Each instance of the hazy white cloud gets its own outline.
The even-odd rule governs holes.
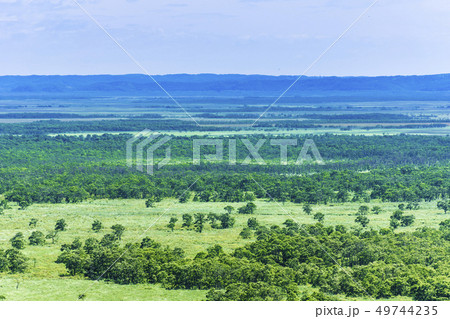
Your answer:
[[[300,74],[374,0],[232,0],[222,1],[200,0],[171,0],[151,1],[129,0],[77,0],[152,73],[204,72],[235,73]],[[0,69],[3,74],[41,74],[134,73],[140,71],[106,35],[70,0],[0,0],[0,46],[9,48],[1,54]],[[450,61],[447,57],[450,50],[450,3],[446,0],[403,0],[389,1],[382,0],[310,71],[310,75],[392,74],[437,73],[450,72]]]
[[[9,15],[4,15],[0,14],[0,22],[14,22],[18,20],[17,16],[13,15],[7,16]]]

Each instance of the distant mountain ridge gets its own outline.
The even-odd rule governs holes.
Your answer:
[[[302,77],[289,91],[286,96],[320,96],[325,95],[371,97],[417,97],[439,99],[450,99],[450,74],[439,74],[437,75],[405,76],[353,77]],[[82,95],[127,95],[164,96],[164,92],[146,75],[140,74],[129,74],[127,75],[94,75],[80,76],[76,75],[60,76],[55,75],[47,76],[34,75],[30,76],[0,76],[0,96],[49,95],[67,94]],[[236,74],[172,74],[170,75],[157,75],[153,76],[167,91],[178,95],[227,96],[233,95],[248,96],[257,96],[276,95],[282,92],[294,82],[297,76],[242,75]]]

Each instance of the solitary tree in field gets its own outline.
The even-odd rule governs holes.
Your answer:
[[[123,239],[122,238],[122,236],[125,230],[125,227],[123,225],[117,224],[115,226],[114,224],[111,228],[113,231],[113,235],[119,240]]]
[[[65,230],[67,226],[66,221],[63,219],[61,219],[57,221],[55,225],[55,230],[58,231],[65,231]]]
[[[249,213],[252,214],[255,212],[256,208],[256,204],[252,203],[254,202],[248,202],[246,206]]]
[[[205,215],[202,213],[198,213],[194,215],[195,221],[194,220],[194,225],[195,231],[199,232],[200,233],[203,231],[205,219]]]
[[[234,210],[234,207],[233,207],[229,205],[225,207],[224,206],[224,210],[228,212],[227,213],[231,214]]]
[[[28,239],[29,239],[29,244],[34,246],[43,245],[45,244],[45,238],[44,234],[40,231],[34,231],[30,236]]]
[[[218,216],[218,219],[220,222],[221,229],[226,229],[231,228],[233,227],[235,223],[235,219],[229,213],[225,213]]]
[[[102,224],[99,220],[95,220],[92,225],[92,229],[94,232],[98,232],[102,229],[103,225]]]
[[[192,223],[192,215],[188,214],[183,214],[182,216],[183,222],[182,227],[188,228],[191,227]]]
[[[7,260],[9,271],[12,273],[23,273],[26,269],[28,265],[27,263],[28,259],[23,253],[18,250],[13,248],[14,249],[9,249],[5,251],[5,256]],[[18,286],[17,284],[16,289]]]
[[[244,227],[242,231],[241,231],[239,235],[244,239],[246,239],[251,238],[252,234],[251,230],[249,229],[251,228],[246,227],[245,229]]]
[[[377,215],[381,213],[382,211],[381,207],[379,206],[376,206],[372,207],[372,213]]]
[[[12,247],[16,248],[17,249],[21,249],[25,248],[25,243],[26,245],[25,239],[23,233],[19,232],[14,236],[10,240]]]
[[[321,223],[325,220],[324,219],[325,215],[323,213],[317,212],[319,213],[314,214],[314,219]]]
[[[406,207],[406,209],[411,210],[415,210],[419,208],[419,203],[415,202],[409,202]]]
[[[245,206],[239,208],[238,211],[239,214],[253,214],[256,209],[256,205],[252,202],[250,202],[245,205]]]
[[[216,229],[220,229],[220,225],[217,222],[219,218],[220,217],[216,214],[211,212],[211,213],[208,214],[207,219],[209,222],[211,226],[211,228]]]
[[[400,224],[402,227],[406,227],[412,225],[414,223],[415,217],[414,215],[405,215],[407,216],[403,216],[400,222]]]
[[[361,216],[366,215],[367,215],[369,211],[369,207],[364,205],[362,206],[360,206],[358,210],[357,215]]]
[[[409,226],[414,223],[415,217],[414,215],[404,215],[403,211],[399,210],[396,210],[391,216],[390,226],[395,229],[396,228],[400,226],[405,227]]]
[[[390,218],[393,219],[398,220],[398,221],[402,219],[404,213],[402,213],[404,212],[400,210],[396,210],[391,216]]]
[[[32,218],[29,223],[29,227],[32,227],[33,228],[37,226],[38,219],[34,218]]]
[[[58,236],[58,231],[56,230],[52,230],[54,231],[50,231],[46,236],[46,239],[50,239],[52,240],[52,244],[54,244]]]
[[[176,217],[171,217],[168,225],[166,226],[171,229],[172,233],[175,227],[175,225],[178,220]]]
[[[363,215],[359,215],[355,220],[355,222],[361,224],[362,227],[366,227],[368,225],[370,221],[368,217]]]
[[[247,224],[248,228],[255,230],[258,226],[258,222],[256,218],[252,217],[247,220]]]
[[[303,210],[305,214],[310,215],[312,212],[312,208],[310,204],[308,203],[307,203],[303,205]]]

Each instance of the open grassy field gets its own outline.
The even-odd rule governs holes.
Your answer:
[[[276,135],[280,136],[285,135],[335,134],[342,135],[363,135],[367,136],[384,135],[412,134],[417,135],[441,135],[443,136],[450,135],[450,126],[434,128],[384,128],[362,129],[342,130],[339,128],[328,128],[306,129],[262,129],[254,130],[248,129],[224,131],[190,131],[186,132],[176,131],[156,131],[153,133],[167,134],[177,136],[224,136],[245,135],[270,133],[272,135]],[[50,134],[48,135],[53,136],[61,135],[74,136],[101,135],[106,134],[121,134],[125,133],[132,134],[140,133],[137,131],[129,131],[127,132],[97,132]]]
[[[62,217],[66,220],[68,227],[66,231],[61,232],[55,244],[48,240],[46,246],[27,246],[23,251],[30,259],[30,268],[26,273],[15,275],[3,275],[0,279],[0,295],[5,296],[7,300],[74,300],[87,289],[86,300],[204,300],[206,291],[194,290],[168,290],[156,285],[120,285],[104,282],[97,283],[78,277],[70,277],[66,275],[65,267],[54,262],[59,254],[61,244],[69,243],[78,237],[84,240],[90,237],[100,238],[110,231],[110,227],[115,224],[123,224],[126,228],[122,242],[138,242],[144,237],[148,236],[164,245],[182,248],[188,257],[193,257],[198,253],[215,244],[219,244],[228,252],[253,240],[240,238],[239,234],[249,217],[256,217],[260,224],[268,226],[275,225],[281,226],[286,219],[292,218],[301,223],[315,223],[313,216],[304,214],[301,205],[290,203],[281,204],[265,201],[256,201],[257,209],[255,215],[241,215],[234,213],[236,224],[232,229],[211,229],[208,223],[202,234],[181,228],[181,215],[187,213],[222,213],[225,206],[241,207],[244,203],[207,203],[191,202],[183,204],[169,199],[156,204],[155,208],[146,208],[144,200],[97,200],[74,204],[35,204],[22,211],[15,205],[0,216],[0,249],[6,249],[10,247],[9,239],[18,232],[23,232],[27,238],[33,230],[40,230],[46,234],[53,229],[56,221]],[[371,207],[377,205],[382,207],[383,212],[378,215],[369,214],[370,226],[375,229],[386,228],[389,224],[389,217],[397,207],[399,203],[377,203],[373,202],[369,204],[350,203],[313,206],[313,212],[325,213],[325,226],[341,224],[350,228],[355,226],[355,214],[359,206],[364,205]],[[418,227],[438,227],[439,222],[449,217],[436,208],[436,202],[422,202],[419,209],[411,212],[417,217],[413,226],[402,228],[396,231],[410,231]],[[92,223],[96,218],[104,224],[104,229],[97,233],[91,230]],[[176,227],[172,233],[166,226],[171,216],[179,218]],[[28,224],[32,217],[39,220],[35,229],[31,229]],[[313,289],[305,286],[302,290]]]

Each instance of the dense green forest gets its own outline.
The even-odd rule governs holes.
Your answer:
[[[254,180],[263,186],[273,198],[280,201],[289,200],[298,203],[316,203],[380,200],[387,201],[429,201],[450,196],[450,176],[448,151],[449,143],[447,137],[409,136],[343,136],[329,135],[315,136],[314,140],[324,159],[325,166],[312,163],[301,165],[280,165],[279,160],[279,148],[271,146],[267,140],[260,150],[260,154],[268,165],[228,165],[226,158],[220,163],[203,162],[199,165],[192,164],[192,137],[175,137],[170,141],[174,163],[157,172],[154,176],[149,176],[125,165],[125,143],[131,134],[78,137],[60,136],[55,137],[41,136],[0,136],[0,154],[2,158],[0,169],[0,191],[11,201],[21,202],[25,205],[35,202],[77,202],[90,198],[143,198],[154,197],[159,199],[178,196],[197,179],[191,190],[197,194],[195,201],[244,201],[246,193],[252,193],[259,198],[268,198],[267,194],[258,187]],[[303,145],[304,136],[299,143],[288,152],[288,160],[295,161]],[[242,160],[249,154],[246,148],[239,139],[237,145],[237,161]],[[268,140],[271,136],[256,135],[247,137],[253,145],[260,139]],[[228,145],[224,142],[224,154],[228,153]]]
[[[374,299],[396,296],[411,296],[415,300],[448,300],[450,296],[448,253],[450,248],[450,237],[449,220],[442,223],[439,230],[424,228],[418,229],[412,233],[395,233],[390,229],[362,231],[349,231],[342,225],[325,227],[320,223],[301,226],[289,219],[283,228],[259,226],[255,227],[256,241],[235,250],[230,254],[224,253],[220,245],[211,246],[206,252],[200,252],[192,259],[184,258],[184,252],[179,248],[164,247],[147,236],[139,243],[120,246],[120,239],[108,234],[100,241],[94,238],[87,239],[84,244],[78,240],[64,245],[56,263],[63,263],[71,275],[81,274],[93,280],[100,278],[122,284],[160,283],[167,289],[210,289],[206,297],[211,300],[336,300],[332,295],[341,294],[351,297],[364,296]],[[299,295],[298,286],[306,284],[320,288],[320,293]],[[114,268],[107,271],[112,263]]]

